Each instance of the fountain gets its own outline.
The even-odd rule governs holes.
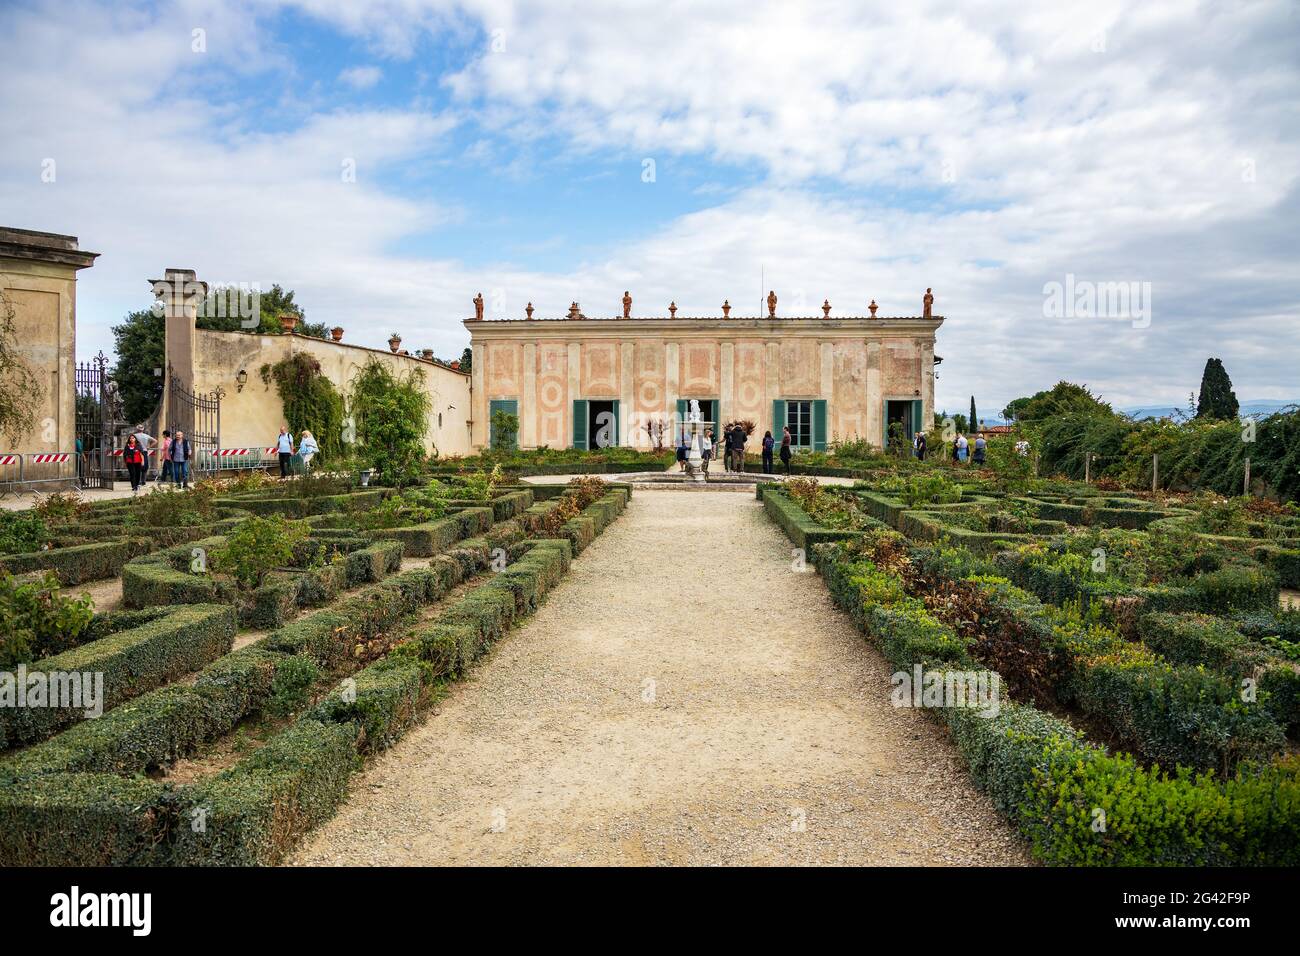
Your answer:
[[[686,465],[686,472],[690,480],[699,483],[704,483],[706,479],[703,467],[702,446],[703,434],[707,427],[717,423],[703,421],[698,400],[691,398],[687,418],[684,424],[690,427],[690,445]]]

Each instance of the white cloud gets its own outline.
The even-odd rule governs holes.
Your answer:
[[[358,90],[364,90],[372,88],[382,79],[383,73],[378,67],[370,66],[359,66],[343,70],[339,76],[339,81]]]

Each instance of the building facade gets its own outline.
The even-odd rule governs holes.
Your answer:
[[[519,416],[519,447],[596,447],[608,444],[649,446],[646,423],[666,422],[670,443],[674,423],[684,418],[690,399],[698,400],[705,421],[753,421],[759,435],[770,429],[778,439],[787,424],[798,449],[821,450],[834,441],[865,439],[880,447],[887,443],[889,422],[898,422],[909,438],[933,418],[935,335],[944,318],[930,315],[929,294],[921,317],[830,316],[827,303],[821,316],[777,317],[772,296],[767,318],[700,317],[586,318],[575,304],[565,319],[531,318],[506,320],[467,319],[473,358],[473,443],[480,448],[492,441],[492,413],[502,410]]]
[[[17,346],[18,356],[36,376],[42,390],[34,411],[35,427],[10,449],[8,438],[0,439],[6,452],[25,456],[75,453],[76,431],[75,371],[76,365],[76,287],[78,271],[91,267],[98,254],[80,250],[77,237],[0,226],[0,305],[12,319],[12,340]],[[72,471],[72,466],[29,469],[27,476],[58,478]]]

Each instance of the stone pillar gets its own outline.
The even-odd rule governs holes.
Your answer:
[[[676,419],[677,402],[680,396],[679,375],[680,368],[679,347],[678,342],[667,342],[664,349],[665,357],[665,417],[672,431],[674,448],[676,446],[677,430],[678,423]]]
[[[208,283],[197,280],[195,271],[186,269],[166,269],[162,279],[149,280],[156,302],[155,308],[162,308],[165,326],[165,359],[162,371],[163,385],[163,397],[161,421],[157,424],[155,434],[160,435],[161,431],[184,419],[180,407],[174,407],[170,385],[173,377],[188,391],[195,392],[194,372],[195,326],[198,308],[208,293]]]
[[[471,447],[477,449],[486,447],[489,436],[488,407],[486,386],[489,376],[486,367],[486,349],[482,343],[472,345],[471,389],[472,393],[469,416],[472,421],[470,440]]]
[[[540,412],[540,401],[537,393],[536,376],[537,367],[536,346],[535,342],[527,342],[522,345],[522,362],[521,391],[518,404],[520,423],[519,443],[522,448],[532,448],[537,446],[537,425]]]
[[[572,447],[576,436],[573,433],[573,402],[583,397],[581,393],[581,342],[572,341],[567,344],[567,362],[568,391],[565,409],[564,429],[569,438],[565,447]]]
[[[726,420],[736,420],[739,398],[735,385],[735,366],[734,343],[730,341],[725,341],[720,344],[719,397],[721,408],[721,417]],[[712,426],[714,437],[719,437],[724,422],[719,421]]]
[[[772,414],[773,404],[776,400],[781,398],[780,353],[780,343],[776,341],[769,341],[765,343],[764,367],[765,389],[765,409],[763,415]],[[772,422],[771,430],[779,446],[782,435],[782,428],[785,422]]]
[[[630,339],[621,343],[619,391],[620,401],[619,444],[626,446],[635,446],[639,444],[638,434],[644,438],[644,433],[638,431],[642,423],[641,415],[636,414],[634,385],[635,373],[635,345]]]
[[[879,340],[868,340],[867,345],[866,397],[867,405],[865,418],[866,426],[866,437],[874,446],[881,447],[883,440],[883,346]]]
[[[930,338],[921,343],[921,387],[923,406],[922,416],[923,428],[928,431],[933,420],[935,384],[934,371],[934,352],[935,346],[934,339]]]

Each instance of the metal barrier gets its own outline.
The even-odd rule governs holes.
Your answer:
[[[0,486],[8,489],[52,482],[71,482],[80,487],[80,470],[82,463],[77,455],[69,452],[59,453],[26,453],[0,453]]]

